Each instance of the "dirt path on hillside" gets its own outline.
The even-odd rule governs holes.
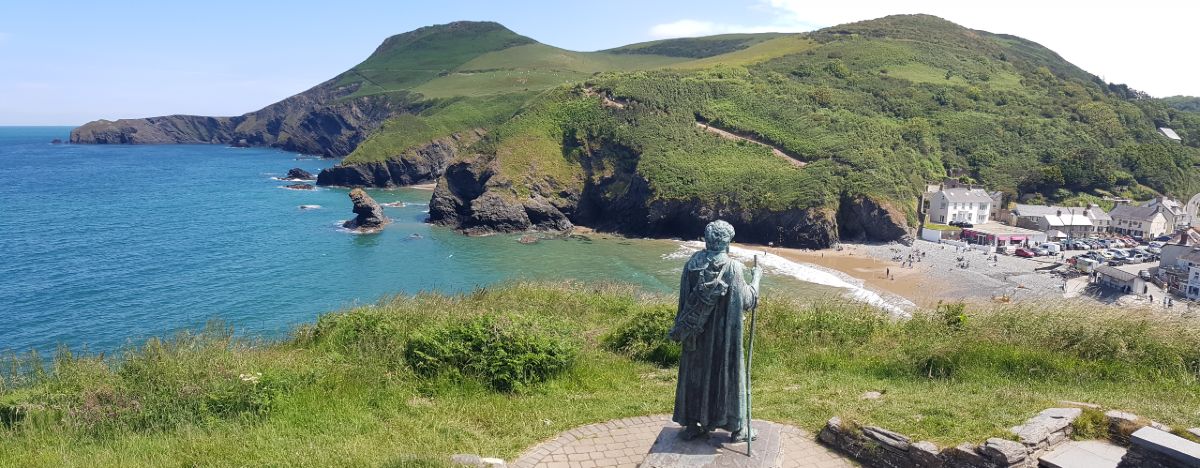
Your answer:
[[[759,141],[755,139],[739,135],[698,121],[694,124],[705,131],[729,140],[744,141],[763,146],[771,150],[773,154],[784,159],[796,167],[803,167],[807,164],[790,156],[775,146]]]

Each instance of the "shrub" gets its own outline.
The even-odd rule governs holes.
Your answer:
[[[405,348],[404,356],[407,363],[419,376],[430,377],[449,374],[477,379],[494,389],[505,392],[518,392],[533,384],[542,382],[570,367],[578,351],[569,342],[553,334],[539,333],[538,328],[526,323],[516,323],[487,316],[481,316],[473,319],[426,332],[414,334]]]
[[[602,344],[608,350],[626,355],[634,359],[653,363],[663,367],[668,367],[678,364],[681,353],[681,345],[668,339],[668,333],[674,322],[675,309],[668,305],[660,305],[641,310],[616,328],[602,339]]]
[[[1073,438],[1077,440],[1104,439],[1108,439],[1109,425],[1108,419],[1102,411],[1092,408],[1085,408],[1077,419],[1072,423],[1073,429]]]

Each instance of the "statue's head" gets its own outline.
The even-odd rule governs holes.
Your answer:
[[[705,229],[704,237],[707,251],[724,252],[733,239],[735,232],[733,226],[727,222],[722,220],[716,220],[708,224]]]

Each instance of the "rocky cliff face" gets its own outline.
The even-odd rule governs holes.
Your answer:
[[[430,222],[453,227],[470,234],[532,230],[566,230],[577,224],[630,236],[695,238],[711,220],[724,219],[734,226],[741,242],[824,249],[843,239],[878,241],[898,240],[911,233],[903,212],[871,198],[846,196],[834,205],[782,210],[751,210],[736,203],[716,204],[699,200],[673,200],[656,198],[651,185],[637,173],[633,162],[583,160],[586,175],[579,186],[559,186],[547,181],[527,185],[528,195],[520,195],[512,183],[497,173],[494,162],[484,157],[456,162],[449,166],[439,181],[430,203]],[[591,170],[606,165],[608,170]]]
[[[72,131],[70,141],[79,144],[228,144],[240,146],[269,146],[303,153],[334,157],[347,155],[388,117],[404,110],[405,101],[401,95],[351,97],[359,85],[338,86],[336,78],[306,91],[257,111],[234,117],[211,117],[180,115],[111,121],[101,120],[88,123]]]
[[[462,150],[480,139],[484,134],[482,128],[454,134],[449,137],[434,140],[418,148],[395,156],[383,162],[362,164],[340,165],[322,170],[318,176],[316,184],[326,186],[369,187],[385,187],[404,186],[435,181],[442,175],[450,161],[456,159]]]

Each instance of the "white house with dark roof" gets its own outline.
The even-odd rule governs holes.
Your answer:
[[[1097,206],[1092,213],[1092,208],[1033,205],[1017,204],[1010,214],[1010,224],[1028,229],[1036,230],[1048,233],[1057,231],[1049,237],[1075,237],[1104,230],[1097,223],[1103,223],[1106,227],[1112,220]]]
[[[1085,214],[1091,221],[1096,232],[1107,232],[1111,231],[1112,217],[1096,204],[1091,204],[1085,209]]]
[[[1175,225],[1169,222],[1162,206],[1147,206],[1119,205],[1108,214],[1112,219],[1112,230],[1117,233],[1145,239],[1153,239],[1174,232]]]
[[[1187,227],[1188,221],[1184,206],[1178,201],[1166,196],[1161,196],[1153,199],[1142,204],[1142,206],[1149,207],[1162,207],[1162,211],[1163,215],[1166,219],[1168,226],[1172,231]]]
[[[1200,250],[1195,249],[1180,256],[1177,261],[1177,265],[1182,269],[1186,269],[1188,274],[1186,283],[1180,285],[1180,292],[1188,298],[1193,300],[1200,299]]]
[[[992,196],[983,189],[962,187],[946,188],[929,194],[929,206],[926,219],[935,223],[947,224],[951,222],[965,222],[973,224],[982,224],[989,221],[993,200]]]

